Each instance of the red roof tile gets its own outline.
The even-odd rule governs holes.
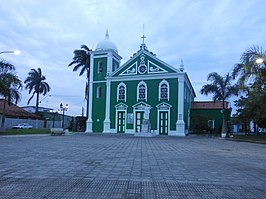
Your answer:
[[[216,102],[210,101],[204,101],[200,102],[192,102],[191,107],[191,109],[223,109],[223,105],[222,101],[214,101]],[[229,104],[228,102],[224,102],[225,109],[226,107],[227,109]]]
[[[31,118],[35,119],[39,117],[38,116],[34,114],[28,112],[23,109],[12,103],[10,104],[6,103],[6,116],[12,117],[25,118]],[[4,99],[0,99],[0,113],[1,115],[4,111]]]

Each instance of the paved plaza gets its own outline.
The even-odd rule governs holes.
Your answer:
[[[70,136],[0,136],[0,198],[44,198],[48,199],[61,198],[124,198],[128,199],[147,198],[252,198],[266,198],[266,145],[231,141],[222,139],[197,136],[179,137],[158,136],[153,138],[141,138],[130,135],[88,134],[78,134]]]

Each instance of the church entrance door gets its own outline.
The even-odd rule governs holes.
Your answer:
[[[117,123],[118,121],[117,125],[118,129],[117,130],[118,133],[125,133],[125,111],[118,111],[118,118]]]
[[[160,111],[159,114],[159,134],[162,134],[167,135],[168,133],[168,111]]]
[[[135,126],[135,131],[137,132],[141,132],[142,129],[141,128],[142,120],[143,122],[144,111],[136,111],[136,115]]]

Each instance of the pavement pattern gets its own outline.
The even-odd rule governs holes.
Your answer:
[[[137,199],[148,198],[255,198],[266,198],[266,145],[231,141],[222,139],[199,136],[176,137],[160,136],[148,138],[135,137],[131,135],[111,134],[82,134],[68,136],[0,136],[0,198],[38,198],[42,199],[69,198],[109,198]]]

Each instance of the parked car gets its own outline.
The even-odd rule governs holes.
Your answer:
[[[16,125],[18,126],[12,126],[12,129],[32,129],[32,126],[27,123],[22,123],[20,124]]]

